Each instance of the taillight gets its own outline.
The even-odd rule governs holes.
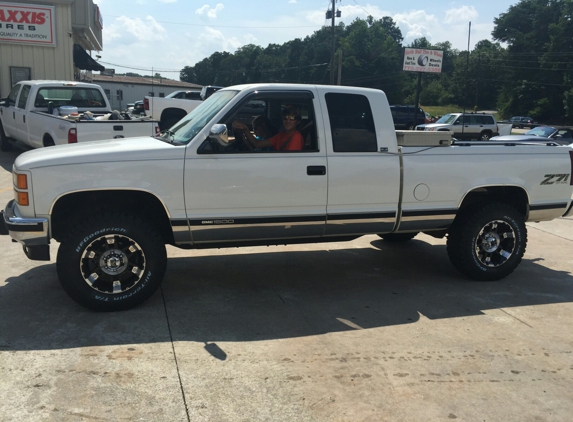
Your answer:
[[[149,110],[149,100],[150,99],[146,98],[144,100],[144,106],[145,110]]]
[[[68,134],[68,142],[69,144],[73,143],[77,143],[77,129],[75,128],[70,128]]]

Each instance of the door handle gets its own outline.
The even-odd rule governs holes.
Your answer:
[[[123,131],[123,126],[121,125],[114,125],[113,128],[114,131]]]
[[[307,169],[307,175],[312,176],[325,175],[326,173],[326,166],[308,166]]]

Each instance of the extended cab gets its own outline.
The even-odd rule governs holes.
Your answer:
[[[23,81],[16,84],[0,106],[0,127],[1,149],[5,151],[10,150],[14,141],[19,141],[32,148],[105,139],[155,135],[158,131],[158,123],[148,119],[124,120],[118,112],[113,113],[102,88],[98,85],[78,82],[56,81]],[[119,120],[108,120],[115,114]],[[71,109],[75,114],[69,114]],[[96,120],[101,118],[106,120]]]
[[[144,97],[144,106],[146,115],[151,117],[155,120],[159,121],[160,128],[163,130],[171,127],[180,120],[188,113],[202,103],[201,91],[176,91],[163,98],[151,96]]]
[[[386,95],[380,90],[335,86],[256,84],[220,89],[159,138],[121,139],[24,152],[13,163],[14,198],[3,211],[4,232],[20,243],[29,259],[50,260],[49,244],[52,239],[60,243],[56,268],[62,286],[76,302],[97,310],[122,310],[138,305],[152,295],[163,280],[167,261],[165,243],[182,248],[211,248],[350,240],[366,234],[377,234],[387,241],[407,241],[421,232],[439,238],[447,236],[447,252],[453,265],[471,280],[499,280],[514,271],[522,259],[527,243],[526,221],[545,221],[573,214],[571,177],[573,159],[570,147],[474,142],[452,145],[451,132],[395,131]],[[296,150],[249,149],[243,136],[252,139],[240,117],[257,112],[279,128],[285,110],[297,110],[284,118],[290,128],[295,119],[302,137]]]

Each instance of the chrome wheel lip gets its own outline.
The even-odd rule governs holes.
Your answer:
[[[87,285],[98,292],[113,295],[122,294],[131,290],[141,282],[146,266],[146,258],[142,248],[137,242],[128,236],[117,234],[107,235],[96,237],[87,245],[81,256],[79,264],[80,274]]]
[[[512,257],[514,253],[516,245],[516,233],[514,228],[507,222],[503,220],[492,220],[483,226],[477,236],[474,245],[475,255],[481,264],[491,268],[500,267]]]

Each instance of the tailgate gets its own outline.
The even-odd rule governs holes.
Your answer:
[[[116,120],[112,121],[80,121],[77,125],[77,142],[83,142],[107,139],[148,136],[152,136],[156,135],[158,126],[156,121],[142,120]]]

